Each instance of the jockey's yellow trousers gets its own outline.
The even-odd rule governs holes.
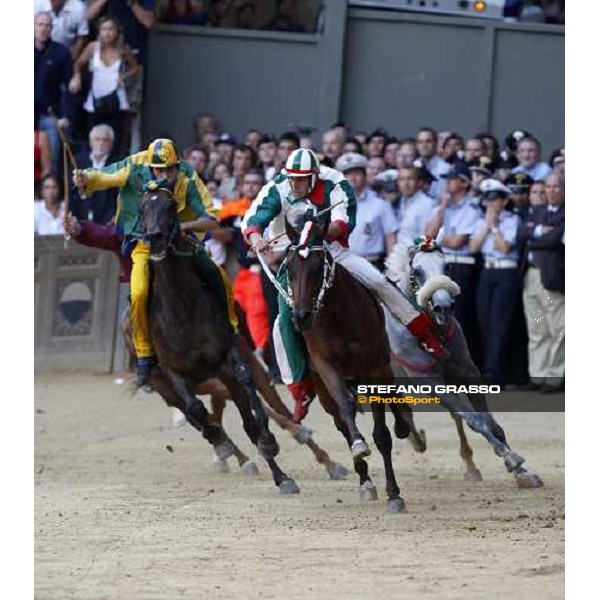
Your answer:
[[[153,356],[155,352],[150,336],[148,322],[149,270],[149,246],[138,241],[132,253],[133,268],[131,274],[131,302],[130,315],[133,343],[137,358],[143,358]],[[204,250],[199,250],[193,258],[196,270],[202,274],[203,278],[216,294],[219,299],[223,298],[227,305],[229,321],[234,331],[237,332],[238,322],[235,314],[233,290],[225,271],[212,262]]]

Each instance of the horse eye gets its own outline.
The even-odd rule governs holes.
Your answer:
[[[420,279],[422,277],[423,273],[421,268],[416,268],[414,271],[414,275],[415,277]]]

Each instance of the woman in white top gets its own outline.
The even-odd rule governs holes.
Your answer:
[[[64,234],[64,205],[59,199],[59,186],[57,178],[51,174],[46,176],[42,179],[41,190],[42,200],[34,202],[34,235],[60,235]]]
[[[83,107],[88,114],[88,125],[89,129],[100,123],[110,124],[115,132],[115,149],[120,155],[128,154],[125,150],[125,131],[128,130],[129,104],[124,84],[125,80],[135,75],[139,69],[138,62],[129,48],[124,45],[121,25],[113,17],[106,17],[100,23],[98,39],[89,43],[74,65],[74,74],[69,85],[70,93],[77,94],[81,88],[81,69],[88,63],[91,76],[90,90]]]

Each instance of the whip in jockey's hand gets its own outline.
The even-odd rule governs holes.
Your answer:
[[[77,188],[81,189],[85,189],[88,183],[88,177],[84,170],[74,169],[73,172],[73,182]]]
[[[64,224],[64,228],[66,233],[73,237],[77,237],[81,233],[82,229],[80,224],[77,218],[70,212],[65,216]]]

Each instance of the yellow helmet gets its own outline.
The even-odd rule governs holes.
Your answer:
[[[171,139],[158,138],[151,142],[148,148],[148,159],[150,167],[169,167],[178,165],[180,160],[179,153],[175,144]]]

